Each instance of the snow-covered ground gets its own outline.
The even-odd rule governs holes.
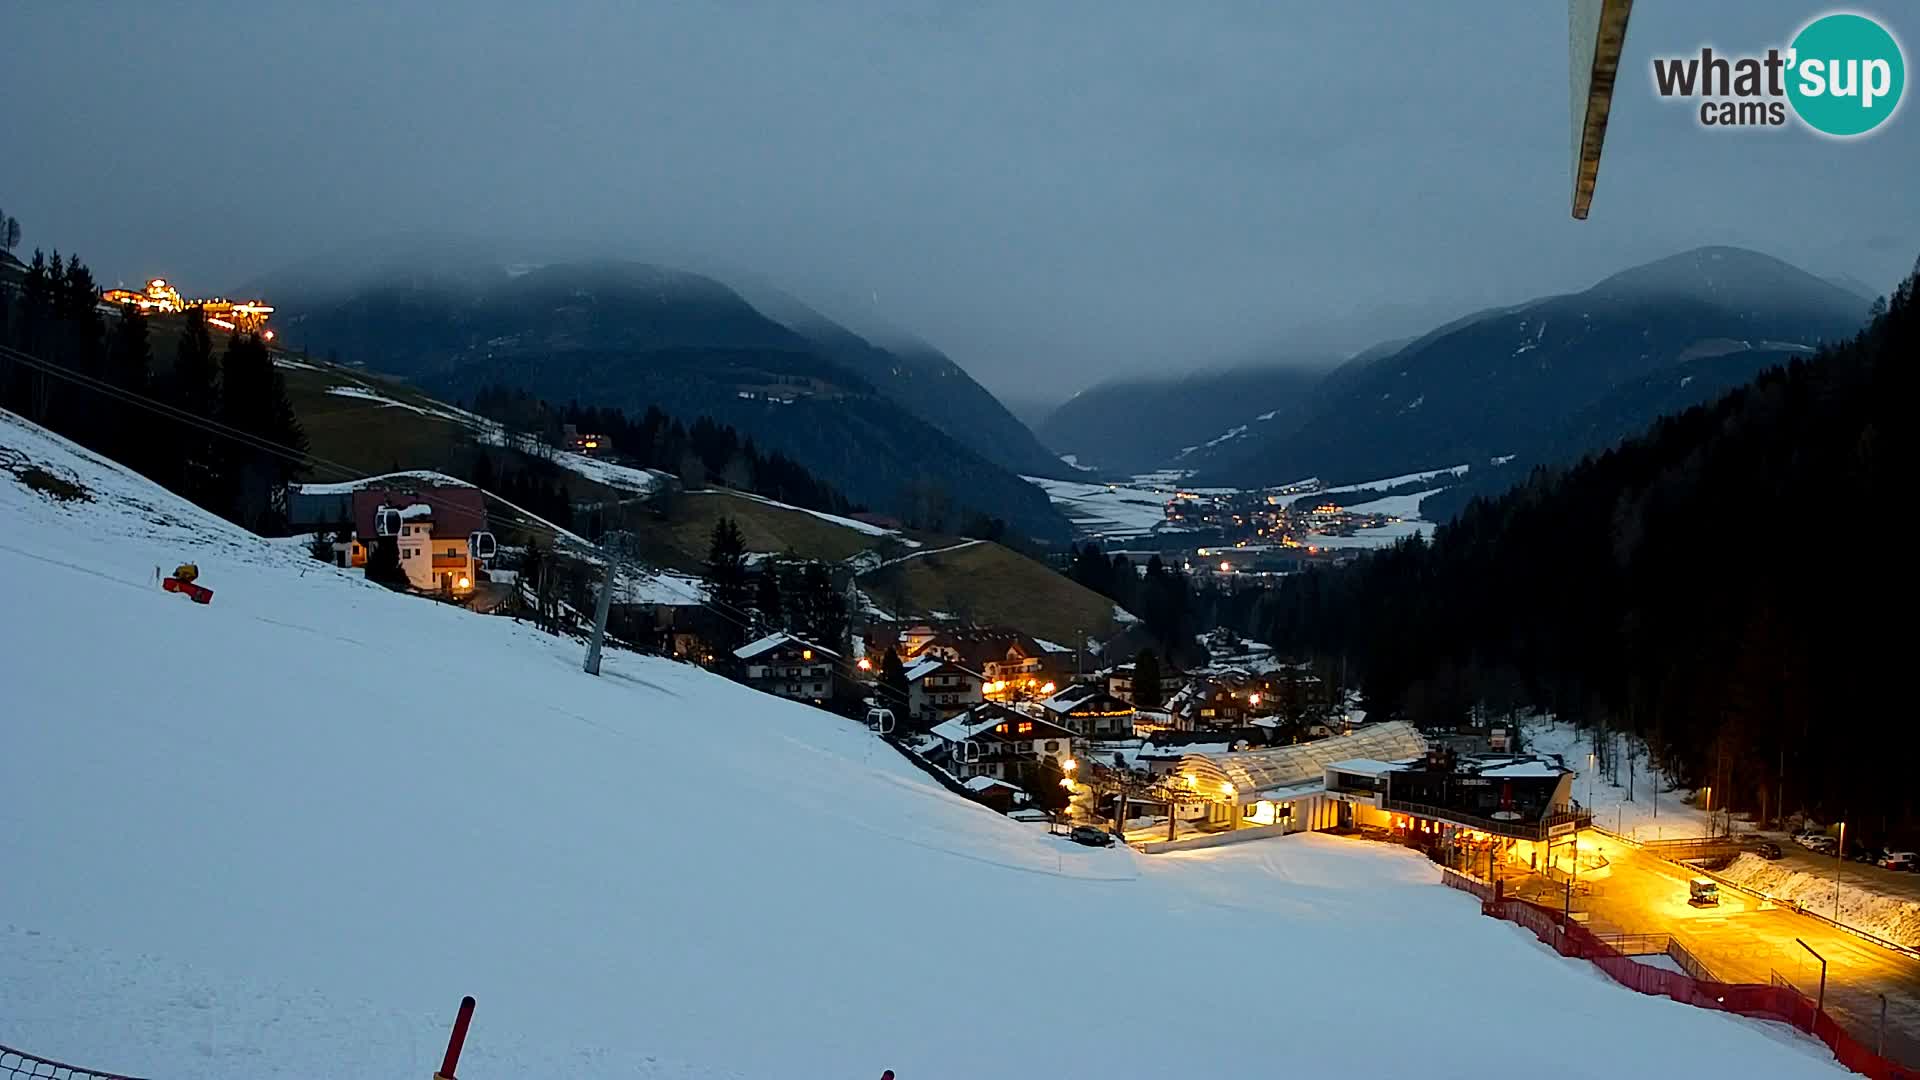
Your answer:
[[[222,523],[1,413],[0,444],[89,487],[92,502],[56,503],[0,472],[0,627],[0,866],[0,1042],[97,1068],[160,1077],[430,1076],[460,994],[480,1001],[461,1076],[826,1077],[1131,1076],[1271,1073],[1535,1077],[1542,1059],[1460,1036],[1493,1022],[1512,1031],[1609,1032],[1604,1053],[1553,1055],[1555,1076],[1841,1076],[1823,1050],[1736,1018],[1633,993],[1490,918],[1412,852],[1314,835],[1156,858],[1078,847],[949,795],[854,723],[741,688],[695,668],[614,652],[599,679],[581,674],[578,643],[386,590]],[[1185,982],[1206,986],[1164,1009],[1113,1008],[1116,986],[1152,987],[1176,940]],[[153,587],[153,568],[192,558],[216,596],[205,608]]]
[[[1339,485],[1325,488],[1314,494],[1335,494],[1372,489],[1389,489],[1399,485],[1431,481],[1442,477],[1454,479],[1464,476],[1472,469],[1470,463],[1452,467],[1406,474],[1358,483]]]
[[[1043,489],[1051,501],[1067,515],[1081,532],[1104,539],[1125,539],[1146,536],[1161,530],[1166,524],[1165,506],[1171,494],[1148,487],[1058,480],[1029,476],[1023,478]]]
[[[1431,536],[1435,526],[1431,523],[1419,520],[1404,520],[1373,528],[1358,530],[1350,536],[1324,534],[1310,531],[1300,538],[1300,542],[1310,547],[1326,549],[1358,549],[1386,547],[1413,535]]]
[[[1635,745],[1631,785],[1626,757],[1630,739],[1622,733],[1615,736],[1621,759],[1617,786],[1588,766],[1594,737],[1571,724],[1546,717],[1523,722],[1525,749],[1536,753],[1560,755],[1567,767],[1574,770],[1573,798],[1594,809],[1596,825],[1639,840],[1679,839],[1708,836],[1707,813],[1693,803],[1694,791],[1674,787],[1663,778],[1656,798],[1644,748]]]
[[[1419,518],[1422,500],[1444,489],[1434,488],[1416,493],[1387,496],[1362,503],[1350,505],[1345,508],[1348,512],[1358,514],[1377,514],[1408,518]]]
[[[552,460],[576,474],[618,490],[641,494],[651,493],[670,480],[669,474],[652,470],[631,467],[573,452],[555,451],[546,455]]]
[[[294,486],[302,493],[317,495],[333,495],[346,494],[370,487],[406,483],[424,484],[437,486],[472,487],[470,483],[443,473],[429,470],[405,470],[345,481],[328,483],[303,483]]]
[[[1909,947],[1920,947],[1920,903],[1870,888],[1861,888],[1862,874],[1855,864],[1840,861],[1835,868],[1839,876],[1837,883],[1833,872],[1812,873],[1768,860],[1751,853],[1743,853],[1720,875],[1734,882],[1781,901],[1789,901],[1848,926]]]

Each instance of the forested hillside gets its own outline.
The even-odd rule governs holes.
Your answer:
[[[1920,734],[1908,720],[1894,584],[1893,516],[1913,455],[1909,410],[1920,329],[1910,277],[1855,339],[1788,362],[1714,402],[1662,420],[1643,435],[1565,470],[1538,470],[1519,489],[1473,501],[1429,543],[1411,541],[1342,569],[1304,574],[1269,594],[1255,612],[1253,630],[1285,651],[1347,659],[1358,672],[1373,710],[1432,724],[1456,722],[1473,705],[1549,708],[1580,721],[1644,734],[1676,778],[1690,785],[1712,784],[1737,811],[1815,810],[1873,832],[1911,830],[1920,820],[1905,765],[1920,749]]]

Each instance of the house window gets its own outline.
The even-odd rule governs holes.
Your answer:
[[[1030,734],[1033,729],[1033,724],[1029,721],[1023,721],[1018,724],[1018,734]]]
[[[1056,752],[1059,747],[1058,740],[1048,740],[1045,744],[1045,750],[1050,753]]]

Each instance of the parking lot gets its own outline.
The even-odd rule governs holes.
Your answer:
[[[1894,871],[1854,861],[1849,850],[1848,857],[1841,861],[1839,870],[1843,883],[1871,889],[1882,894],[1920,902],[1920,873]],[[1798,871],[1831,877],[1835,871],[1835,858],[1831,855],[1819,855],[1800,846],[1784,834],[1759,834],[1779,845],[1783,854],[1776,864]]]
[[[1598,933],[1671,933],[1722,981],[1767,984],[1779,975],[1812,999],[1819,994],[1820,964],[1801,942],[1827,959],[1827,1011],[1871,1047],[1879,1035],[1882,995],[1886,1003],[1886,1046],[1890,1055],[1906,1063],[1920,1063],[1920,959],[1871,943],[1825,923],[1724,888],[1718,906],[1696,907],[1688,903],[1688,882],[1694,873],[1623,844],[1599,841],[1610,864],[1598,874],[1584,874],[1571,904],[1575,915]],[[1514,894],[1558,907],[1565,903],[1566,885],[1533,874],[1518,884]],[[1782,844],[1784,859],[1787,848],[1816,864],[1822,861],[1796,846]],[[1863,864],[1845,863],[1842,874],[1868,870]],[[1876,871],[1905,883],[1914,876]],[[1822,865],[1831,873],[1832,859]]]

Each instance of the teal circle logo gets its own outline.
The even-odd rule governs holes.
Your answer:
[[[1803,28],[1792,42],[1788,96],[1796,113],[1807,125],[1829,136],[1852,137],[1872,131],[1892,116],[1898,106],[1904,86],[1904,59],[1897,40],[1877,22],[1859,14],[1837,13],[1820,17]]]

